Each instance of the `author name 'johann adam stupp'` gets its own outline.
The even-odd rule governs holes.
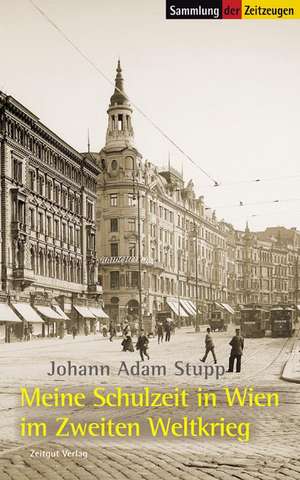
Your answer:
[[[113,375],[122,376],[165,376],[169,375],[182,376],[199,376],[205,379],[209,377],[214,377],[218,380],[225,372],[225,367],[222,365],[213,365],[195,364],[178,360],[169,368],[164,364],[145,364],[139,361],[129,364],[122,360],[115,370],[110,365],[104,364],[75,364],[70,361],[64,363],[58,364],[54,361],[50,362],[49,370],[47,373],[48,376],[80,376],[84,377],[89,376],[109,376]]]

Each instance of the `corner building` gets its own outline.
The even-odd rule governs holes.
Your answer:
[[[207,321],[208,314],[215,301],[226,302],[228,294],[227,289],[227,233],[224,225],[218,222],[213,212],[205,208],[203,197],[196,197],[192,180],[185,184],[182,174],[169,166],[164,169],[160,169],[149,161],[144,159],[135,146],[132,122],[132,109],[125,91],[120,62],[118,62],[115,84],[116,88],[110,100],[108,111],[108,123],[105,147],[97,155],[101,173],[98,177],[97,190],[97,254],[99,258],[100,282],[103,286],[105,307],[111,318],[116,322],[121,322],[126,318],[137,319],[139,308],[138,286],[139,282],[138,255],[138,219],[137,190],[140,196],[140,233],[141,257],[142,313],[145,318],[154,318],[156,312],[170,308],[171,313],[189,323],[195,316],[197,303],[201,313],[200,320]]]
[[[61,320],[75,322],[79,331],[83,331],[85,322],[97,319],[92,314],[87,319],[75,308],[101,305],[102,288],[97,285],[97,266],[95,246],[96,180],[99,170],[94,159],[90,156],[79,153],[40,122],[39,118],[12,97],[0,92],[0,149],[1,183],[0,190],[1,202],[0,225],[1,232],[0,255],[1,268],[0,273],[0,336],[4,335],[23,337],[31,306],[39,313],[40,326],[35,325],[42,335],[57,335],[59,328],[64,326]],[[17,314],[21,313],[13,307],[21,303],[25,318],[18,316],[23,325],[16,326],[17,321],[12,322],[7,320],[8,316],[6,304]],[[53,313],[55,305],[59,314]]]

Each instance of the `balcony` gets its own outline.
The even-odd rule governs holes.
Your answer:
[[[35,280],[33,270],[22,267],[18,267],[20,268],[14,268],[13,270],[13,274],[14,282],[22,286],[23,289],[31,285]]]
[[[22,222],[16,221],[15,221],[11,223],[11,231],[13,236],[19,233],[27,234],[27,231],[26,224]]]
[[[88,286],[88,293],[103,294],[103,289],[101,285],[97,284],[91,284],[89,285]]]
[[[124,233],[124,238],[126,239],[134,237],[137,239],[138,239],[138,233],[137,229],[132,229],[134,230],[125,230]]]

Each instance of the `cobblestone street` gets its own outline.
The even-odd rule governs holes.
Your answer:
[[[234,479],[247,480],[300,479],[299,440],[300,414],[300,385],[280,380],[282,369],[295,343],[294,339],[275,339],[267,338],[246,340],[241,374],[226,374],[220,379],[183,375],[178,377],[174,373],[174,360],[198,364],[203,351],[204,333],[196,334],[186,328],[176,333],[169,344],[157,345],[157,339],[150,340],[150,364],[165,364],[168,372],[165,377],[149,377],[117,375],[118,366],[123,359],[130,367],[139,359],[137,353],[121,353],[120,338],[111,343],[106,339],[98,337],[78,337],[74,341],[70,338],[31,342],[20,344],[2,345],[0,358],[1,382],[0,475],[1,480],[36,479],[87,479],[144,480],[167,479],[214,479],[225,480]],[[162,440],[143,438],[123,441],[79,439],[61,442],[48,437],[47,442],[39,441],[29,442],[25,445],[19,436],[18,423],[22,414],[19,404],[19,387],[24,386],[20,371],[26,371],[26,386],[54,387],[58,386],[67,390],[90,390],[93,385],[122,386],[129,390],[151,385],[158,389],[173,385],[189,386],[192,390],[200,386],[221,393],[223,386],[253,386],[258,391],[277,391],[280,396],[280,407],[267,409],[256,408],[243,409],[236,407],[228,414],[221,404],[216,408],[208,408],[205,413],[206,417],[218,418],[222,415],[241,421],[246,418],[253,423],[254,433],[248,443],[242,443],[234,439],[190,439]],[[112,374],[108,377],[51,377],[47,375],[52,360],[61,365],[69,360],[77,364],[109,364]],[[214,334],[218,363],[227,368],[230,332]],[[123,419],[142,419],[148,414],[145,408],[138,413],[126,409],[111,414]],[[72,420],[95,421],[95,412],[88,407],[83,411],[73,409]],[[71,457],[64,457],[65,452],[70,452]],[[42,455],[54,456],[50,460]],[[189,413],[196,414],[192,407]],[[31,457],[32,451],[38,452]],[[20,369],[21,362],[24,368]]]

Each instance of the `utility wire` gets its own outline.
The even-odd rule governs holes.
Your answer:
[[[116,86],[114,81],[109,78],[84,52],[74,43],[54,21],[32,0],[28,0],[31,4],[44,18],[52,27],[56,29],[61,36],[77,51],[77,53],[95,69],[97,73],[101,76],[120,93],[129,101],[127,95]],[[205,170],[193,160],[191,156],[186,153],[171,137],[164,132],[162,128],[155,122],[136,104],[131,101],[132,106],[145,118],[149,121],[154,128],[167,140],[183,155],[196,167],[206,176],[213,182],[214,186],[218,186],[219,182],[214,178]]]
[[[205,207],[206,210],[218,209],[225,208],[238,208],[248,206],[258,205],[271,204],[276,204],[289,202],[293,202],[300,201],[300,198],[294,198],[292,199],[279,199],[267,201],[263,201],[244,203],[246,202],[241,201],[240,200],[238,204],[226,205],[221,205],[213,207]]]
[[[261,178],[251,179],[238,180],[230,182],[221,182],[217,185],[203,185],[202,188],[206,188],[204,187],[211,188],[219,187],[221,188],[229,186],[236,185],[255,183],[258,184],[258,183],[267,182],[279,181],[283,180],[284,181],[288,179],[295,180],[299,178],[300,178],[300,173],[298,172],[293,175],[284,176],[272,177]]]
[[[259,213],[255,213],[249,214],[251,213],[246,213],[241,217],[241,215],[235,215],[231,216],[231,218],[252,218],[264,216],[273,216],[280,215],[286,213],[300,213],[300,212],[297,208],[296,210],[286,209],[282,210],[280,209],[276,211],[272,210],[269,210],[265,212]]]

